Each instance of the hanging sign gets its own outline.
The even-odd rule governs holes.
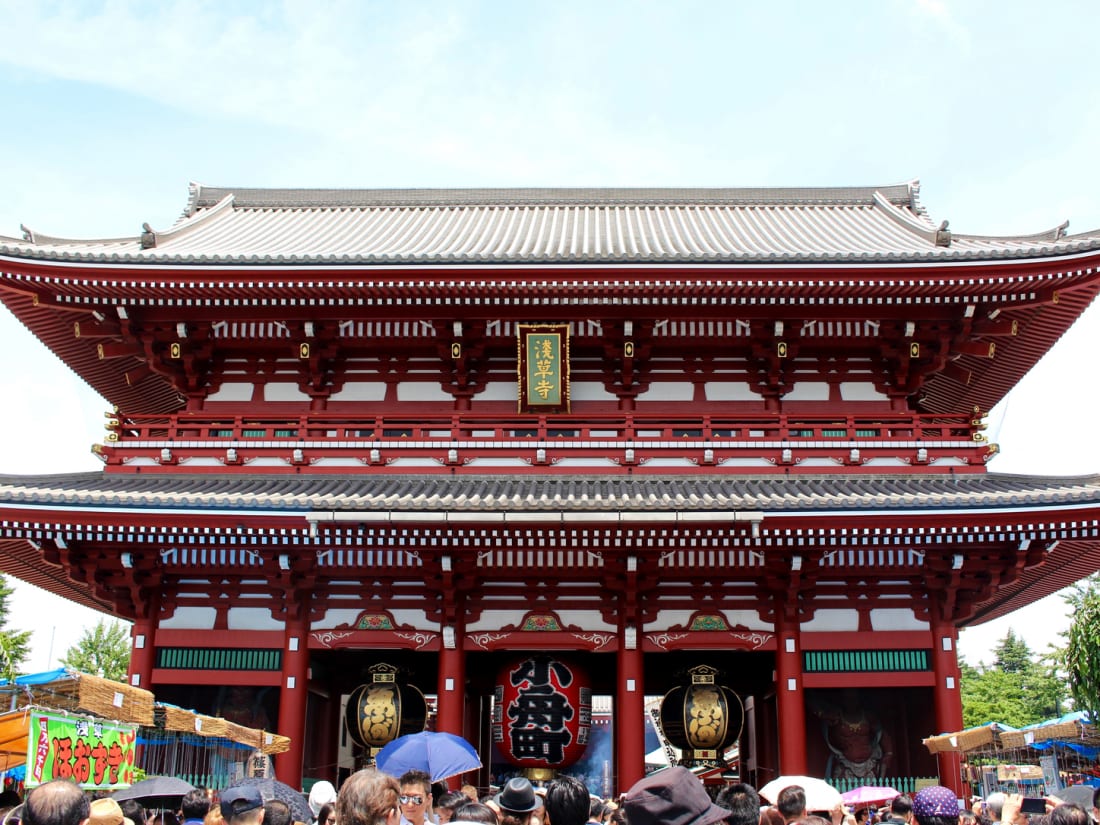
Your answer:
[[[129,787],[134,779],[134,763],[137,726],[93,718],[66,716],[31,710],[27,741],[26,786],[31,787],[59,778],[74,780],[84,789],[116,789]]]
[[[516,326],[518,331],[518,344],[519,412],[569,412],[569,324],[521,324]]]

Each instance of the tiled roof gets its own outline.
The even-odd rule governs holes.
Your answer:
[[[1065,237],[1065,225],[1033,235],[1002,238],[953,234],[929,218],[917,199],[917,183],[879,187],[706,189],[262,190],[192,185],[187,210],[174,226],[125,238],[92,240],[61,240],[26,229],[24,241],[0,237],[0,255],[53,261],[179,265],[202,264],[469,265],[843,262],[847,263],[994,260],[1064,255],[1100,249],[1100,232]]]
[[[501,515],[541,513],[578,514],[606,523],[629,513],[666,520],[672,515],[714,512],[717,518],[748,511],[764,514],[804,516],[926,511],[934,518],[962,513],[1013,514],[1021,525],[1040,520],[1033,515],[1052,509],[1050,517],[1065,523],[1074,510],[1100,508],[1100,476],[1059,478],[984,474],[950,476],[770,477],[498,477],[324,476],[126,476],[86,473],[48,476],[0,476],[0,516],[25,522],[25,508],[54,513],[45,518],[56,523],[70,507],[94,510],[105,526],[110,512],[129,511],[121,520],[133,524],[135,511],[150,510],[149,525],[157,523],[163,510],[183,517],[231,511],[235,530],[253,517],[297,515],[339,510],[374,514],[375,518],[396,514],[433,520],[452,512],[500,523]],[[965,624],[979,624],[1049,595],[1100,568],[1100,549],[1094,539],[1081,538],[1056,542],[1043,563],[1023,571],[1019,579],[1002,584]],[[98,610],[111,610],[88,583],[75,582],[56,567],[42,563],[40,552],[23,539],[0,539],[0,570]]]
[[[375,512],[437,512],[486,513],[576,512],[580,513],[745,511],[783,512],[915,509],[919,510],[1034,508],[1100,504],[1100,476],[1060,478],[988,474],[883,476],[666,476],[594,478],[590,476],[339,476],[110,475],[94,473],[26,477],[0,476],[0,505],[30,505],[151,509],[248,510],[255,512],[305,512],[320,510]]]

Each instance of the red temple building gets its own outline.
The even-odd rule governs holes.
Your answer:
[[[928,755],[921,738],[961,728],[957,630],[1018,608],[1100,568],[1100,479],[992,474],[983,419],[1090,304],[1100,286],[1100,233],[993,237],[957,234],[927,215],[915,182],[874,188],[758,189],[268,190],[192,186],[184,215],[171,227],[116,239],[0,238],[0,298],[27,328],[110,403],[99,473],[0,478],[3,571],[134,624],[130,681],[166,700],[288,735],[294,744],[274,765],[279,779],[340,778],[341,702],[380,664],[431,698],[434,728],[464,735],[490,763],[492,700],[501,669],[518,656],[548,652],[572,663],[611,707],[612,788],[625,789],[644,774],[646,698],[664,695],[704,667],[745,706],[739,768],[758,785],[781,773],[829,775],[839,780],[933,776],[962,792],[958,754]]]

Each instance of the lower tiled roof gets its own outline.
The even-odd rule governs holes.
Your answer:
[[[0,518],[21,521],[22,508],[63,511],[69,508],[115,510],[148,511],[151,523],[160,511],[215,514],[229,509],[271,515],[328,511],[437,514],[450,512],[495,514],[532,512],[608,514],[610,520],[617,513],[671,513],[738,511],[794,515],[913,511],[955,515],[966,512],[1007,513],[1100,507],[1100,476],[1058,477],[987,474],[944,476],[688,476],[595,478],[583,476],[323,476],[113,475],[92,473],[39,476],[0,476]],[[1095,540],[1085,538],[1056,542],[1043,563],[1027,570],[979,606],[966,624],[979,624],[1051,594],[1100,568],[1100,548]],[[71,580],[60,568],[42,563],[41,551],[24,539],[0,538],[0,570],[86,606],[110,612],[111,607],[97,597],[89,583]]]
[[[360,511],[574,512],[753,510],[768,512],[918,509],[989,509],[1036,508],[1100,504],[1100,476],[1056,477],[993,474],[854,476],[761,476],[699,475],[612,477],[570,476],[252,475],[129,475],[92,473],[39,476],[0,476],[0,508],[7,505],[215,510],[231,508],[279,512],[307,512],[313,510]]]

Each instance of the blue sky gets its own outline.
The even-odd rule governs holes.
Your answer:
[[[40,2],[1,1],[0,235],[19,236],[20,223],[51,236],[100,237],[137,234],[143,221],[164,229],[183,211],[189,182],[264,187],[581,186],[760,186],[886,184],[920,177],[922,201],[936,220],[949,219],[955,232],[1002,234],[1040,231],[1070,219],[1070,233],[1100,228],[1100,165],[1096,160],[1100,89],[1094,55],[1100,8],[1095,2],[868,0],[864,2],[513,2]],[[1089,424],[1097,398],[1081,373],[1100,345],[1100,318],[1093,310],[990,419],[1004,453],[992,466],[1002,472],[1085,473],[1100,471],[1100,448]],[[87,446],[102,438],[103,403],[7,316],[0,316],[5,432],[17,434],[0,465],[4,472],[58,472],[96,468]],[[40,620],[42,597],[35,593],[16,602],[13,625],[36,628],[36,662],[43,669],[73,641],[88,617]],[[1059,603],[1010,620],[1036,647],[1064,623]],[[1005,622],[964,633],[963,648],[972,661],[1004,634]]]

